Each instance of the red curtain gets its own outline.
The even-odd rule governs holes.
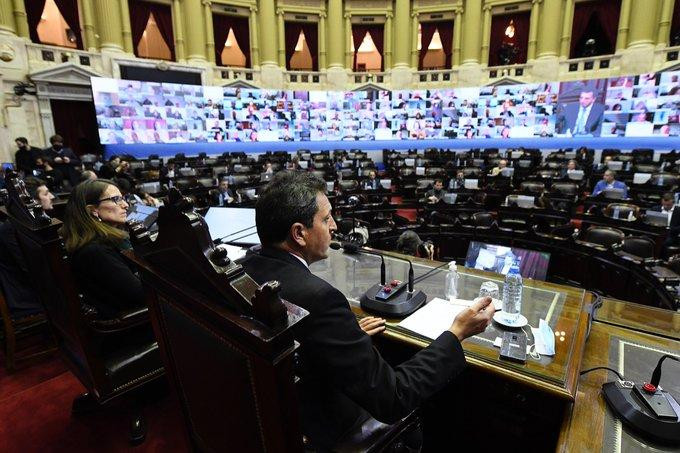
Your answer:
[[[37,28],[40,22],[42,13],[45,6],[46,0],[24,0],[30,36],[32,42],[37,43],[41,42],[38,35]]]
[[[290,60],[294,54],[296,45],[299,39],[300,32],[302,31],[301,23],[297,22],[285,22],[284,31],[285,29],[285,60],[286,68],[290,70]]]
[[[318,28],[316,23],[302,23],[300,24],[305,37],[305,39],[311,55],[312,61],[312,71],[318,71]]]
[[[383,36],[384,28],[382,24],[376,25],[352,24],[352,33],[355,50],[354,48],[353,70],[357,71],[357,60],[358,50],[366,34],[369,33],[377,50],[381,56],[381,71],[384,67],[384,58],[383,54],[384,38]]]
[[[611,54],[615,50],[620,12],[620,0],[601,0],[599,1],[580,2],[575,5],[571,39],[570,58],[576,58],[578,51],[577,46],[582,39],[591,20],[594,16],[598,21],[604,35],[608,40],[611,46]]]
[[[84,49],[83,44],[79,19],[77,0],[55,0],[56,5],[61,13],[70,29],[74,32],[76,39],[76,44],[78,49]]]
[[[130,1],[129,5],[131,29],[133,44],[135,55],[139,56],[137,53],[137,47],[141,39],[149,19],[150,14],[153,13],[159,31],[169,48],[171,53],[171,60],[175,60],[175,55],[174,38],[172,26],[172,16],[170,6],[150,2],[138,1]]]
[[[528,40],[530,17],[530,12],[521,12],[521,13],[502,15],[493,15],[492,20],[490,42],[488,61],[488,67],[502,65],[499,57],[499,53],[504,45],[508,46],[512,45],[516,49],[516,53],[510,64],[521,64],[527,61]],[[515,29],[515,33],[514,37],[510,38],[505,35],[505,31],[512,20]]]
[[[520,272],[522,276],[530,278],[536,278],[541,276],[542,272],[542,267],[545,265],[547,260],[543,253],[520,249],[512,248],[512,253],[516,255],[520,260],[519,264],[520,266]]]
[[[677,45],[679,43],[674,43],[674,37],[680,33],[680,1],[676,1],[674,7],[671,25],[670,36],[669,44],[673,45]]]
[[[215,48],[216,65],[222,65],[221,57],[230,28],[233,29],[236,40],[241,50],[244,54],[246,59],[245,64],[246,68],[251,66],[250,55],[250,48],[249,25],[248,18],[218,14],[213,14],[213,24]]]
[[[421,48],[419,52],[419,60],[418,69],[423,70],[424,59],[430,45],[435,32],[437,29],[437,23],[433,22],[426,22],[420,24],[421,30]]]
[[[447,69],[451,68],[452,56],[453,35],[454,21],[443,21],[439,22],[438,29],[440,36],[444,53],[446,57],[445,66]]]

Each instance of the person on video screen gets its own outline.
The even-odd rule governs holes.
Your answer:
[[[578,102],[569,103],[565,105],[561,113],[558,114],[557,119],[556,130],[561,134],[569,134],[573,136],[600,136],[601,129],[605,107],[603,104],[595,102],[596,95],[593,89],[585,89],[580,93]]]

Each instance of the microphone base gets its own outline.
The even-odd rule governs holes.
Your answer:
[[[654,415],[637,395],[634,389],[622,386],[618,381],[605,383],[602,388],[602,394],[615,416],[621,420],[625,426],[634,431],[645,440],[664,445],[671,445],[676,446],[680,445],[680,407],[670,394],[665,395],[676,414],[676,419],[663,419]]]
[[[391,296],[386,300],[376,298],[377,294],[382,291],[384,285],[376,284],[371,287],[360,299],[360,305],[362,309],[379,315],[385,317],[404,317],[409,315],[422,306],[426,301],[426,294],[419,290],[409,293],[405,287],[399,292]]]

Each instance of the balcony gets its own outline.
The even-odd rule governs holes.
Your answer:
[[[284,71],[284,80],[288,86],[294,86],[300,84],[305,85],[312,84],[321,86],[326,84],[326,75],[323,73],[315,71]]]
[[[490,83],[505,78],[510,78],[522,81],[529,82],[531,78],[531,65],[527,64],[513,64],[515,65],[493,66],[486,69],[488,78]]]
[[[370,83],[378,85],[385,85],[389,84],[389,72],[367,72],[364,71],[360,72],[350,72],[348,78],[348,86],[358,86],[368,84]]]
[[[620,72],[620,65],[621,55],[604,55],[584,58],[580,58],[564,60],[560,62],[560,80],[565,80],[585,78],[605,78],[617,76]]]
[[[413,75],[412,83],[416,85],[447,85],[451,86],[458,83],[458,73],[457,69],[440,69],[438,70],[423,70],[415,72]]]
[[[260,79],[260,71],[249,68],[228,67],[216,66],[214,69],[213,78],[216,82],[229,83],[236,81],[245,81],[254,84],[258,84]]]
[[[104,74],[103,62],[101,54],[97,53],[93,53],[81,50],[33,43],[27,43],[26,48],[29,68],[29,72],[39,71],[65,63],[69,63],[84,67],[100,74]]]

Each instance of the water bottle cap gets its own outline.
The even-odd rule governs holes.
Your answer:
[[[457,270],[457,266],[455,260],[453,261],[451,261],[448,266],[449,270]]]

